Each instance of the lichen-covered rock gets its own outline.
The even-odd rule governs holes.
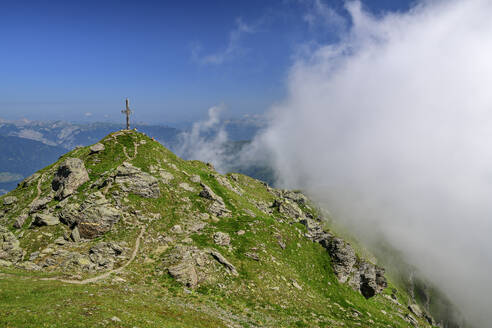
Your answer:
[[[85,168],[84,162],[80,159],[76,158],[69,158],[62,162],[59,166],[52,182],[52,188],[56,193],[55,197],[57,200],[61,200],[69,196],[75,192],[79,186],[90,180],[87,172]]]
[[[95,192],[88,197],[82,204],[78,210],[78,213],[74,220],[81,238],[91,239],[101,235],[111,230],[114,224],[120,220],[122,213],[118,210],[105,198],[101,192]]]
[[[12,263],[16,263],[22,260],[23,255],[23,251],[18,240],[13,233],[6,228],[0,225],[0,260]]]
[[[37,226],[50,226],[59,224],[60,222],[59,218],[55,216],[48,214],[44,214],[38,213],[34,215],[34,217],[33,224]]]
[[[117,168],[117,172],[115,177],[115,181],[121,188],[124,192],[128,192],[136,194],[146,198],[158,198],[160,195],[160,191],[158,181],[156,178],[127,162],[125,162]]]
[[[210,281],[214,278],[212,273],[215,271],[214,262],[208,253],[194,246],[176,246],[164,259],[164,264],[166,267],[169,274],[179,282],[191,288],[196,288],[201,282]]]

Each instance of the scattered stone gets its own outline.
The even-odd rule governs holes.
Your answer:
[[[55,239],[54,243],[58,245],[65,245],[67,242],[64,237],[58,237],[60,238]]]
[[[105,146],[101,143],[97,143],[93,145],[89,148],[89,149],[92,155],[93,154],[98,153],[105,150]]]
[[[221,232],[216,232],[213,236],[214,241],[217,245],[224,246],[229,246],[231,241],[230,238],[230,237],[227,233]]]
[[[185,190],[190,192],[194,192],[196,190],[188,184],[189,183],[179,183],[179,187]]]
[[[37,251],[32,253],[31,253],[29,257],[29,261],[32,261],[36,259],[36,257],[37,259],[40,253],[41,252]]]
[[[176,234],[180,234],[183,233],[182,227],[179,225],[175,225],[171,228],[171,232]]]
[[[243,254],[247,257],[252,259],[256,261],[259,261],[260,260],[259,256],[256,253],[248,252],[247,253]]]
[[[111,319],[111,321],[116,322],[122,322],[121,319],[117,318],[119,317],[113,316]]]
[[[34,219],[33,224],[37,226],[50,226],[59,224],[60,222],[59,218],[49,214],[41,214],[39,213],[34,215]]]
[[[196,175],[192,175],[190,179],[192,182],[196,183],[200,183],[201,181],[201,180],[200,176],[195,174]]]
[[[302,290],[303,288],[298,284],[296,280],[292,279],[291,282],[293,287],[297,288],[298,290]]]
[[[84,162],[80,159],[76,158],[69,158],[62,162],[59,167],[52,182],[52,188],[56,193],[55,197],[57,200],[61,200],[69,196],[75,192],[83,183],[89,181],[89,177],[87,172],[85,168]]]
[[[245,233],[245,231],[244,230],[241,230],[237,231],[237,234],[240,235],[244,235]]]
[[[18,199],[16,198],[18,197],[12,196],[8,196],[3,199],[3,204],[7,206],[16,203]]]
[[[81,240],[79,232],[78,227],[74,227],[71,232],[70,237],[71,238],[73,242],[79,242]]]
[[[226,267],[234,276],[238,276],[239,275],[235,267],[223,256],[218,252],[214,250],[211,250],[210,253],[212,256],[214,258],[220,263]]]
[[[174,176],[170,173],[160,168],[159,169],[159,174],[161,178],[163,183],[165,184],[169,184],[174,178]]]

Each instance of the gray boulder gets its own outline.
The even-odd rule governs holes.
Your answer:
[[[230,237],[227,233],[221,232],[216,232],[213,236],[214,241],[217,245],[224,246],[229,246],[231,241],[230,238]]]
[[[117,172],[115,178],[115,182],[120,185],[121,189],[125,192],[128,192],[136,194],[146,198],[157,198],[160,196],[160,192],[158,180],[156,178],[127,162],[125,162],[117,168]]]
[[[16,263],[22,260],[23,255],[23,251],[18,240],[13,233],[9,231],[6,227],[0,226],[0,260],[12,263]]]
[[[52,188],[56,193],[55,197],[57,200],[61,200],[69,196],[75,192],[79,186],[90,180],[87,172],[85,168],[84,162],[80,159],[76,158],[69,158],[62,162],[59,166],[52,182]]]
[[[97,143],[93,145],[89,148],[89,149],[92,155],[93,154],[98,153],[105,150],[105,146],[101,143]]]
[[[34,215],[34,219],[33,224],[37,226],[50,226],[59,224],[60,222],[59,218],[49,214],[41,214],[39,213]]]
[[[108,201],[106,199],[101,192],[95,192],[89,196],[79,208],[74,217],[66,220],[74,223],[78,227],[79,236],[82,238],[92,239],[105,233],[111,230],[114,224],[120,220],[122,213],[118,210]]]
[[[125,249],[116,243],[112,242],[101,242],[93,246],[89,251],[89,257],[90,261],[97,265],[97,268],[104,269],[113,269],[114,265],[118,258],[118,257],[122,255]]]
[[[31,214],[39,211],[45,209],[48,203],[51,202],[52,198],[53,197],[46,196],[48,197],[42,197],[34,201],[30,204],[30,208],[29,213]]]

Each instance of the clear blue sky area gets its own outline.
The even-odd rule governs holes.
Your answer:
[[[51,120],[119,120],[125,97],[129,97],[138,120],[150,123],[178,122],[203,118],[210,106],[223,104],[230,116],[240,116],[246,113],[261,113],[284,96],[286,75],[296,53],[302,46],[312,42],[325,43],[335,42],[345,24],[351,24],[341,0],[281,0],[151,1],[45,1],[0,0],[0,118],[13,120],[21,118]],[[362,5],[375,14],[386,11],[407,10],[412,0],[365,0]]]

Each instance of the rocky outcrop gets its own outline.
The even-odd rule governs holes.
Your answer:
[[[93,246],[89,251],[89,257],[90,261],[96,265],[98,269],[113,269],[115,263],[119,257],[121,257],[124,251],[124,248],[118,244],[114,242],[101,242]]]
[[[3,262],[2,263],[7,266],[13,264],[11,263],[16,263],[22,260],[23,255],[23,251],[20,247],[20,243],[13,233],[6,228],[0,225],[0,258]]]
[[[136,194],[146,198],[158,198],[160,195],[160,191],[158,181],[156,178],[127,162],[125,162],[120,166],[118,167],[114,181],[119,185],[124,192],[128,192]]]
[[[110,231],[114,224],[120,220],[122,213],[113,206],[104,196],[101,192],[95,192],[88,197],[80,206],[74,203],[68,204],[60,211],[60,219],[66,224],[73,228],[77,227],[78,234],[72,232],[73,236],[82,238],[91,239]]]
[[[278,199],[274,201],[273,206],[274,208],[278,209],[279,212],[285,216],[292,219],[298,219],[304,217],[303,211],[301,210],[297,204],[292,202],[287,199]]]
[[[360,291],[364,297],[369,298],[381,293],[387,286],[387,282],[384,276],[385,271],[384,269],[357,257],[352,247],[346,242],[340,238],[329,236],[319,242],[328,252],[332,261],[332,267],[336,276],[340,282],[344,283],[346,282],[355,289]]]
[[[230,210],[227,209],[224,202],[222,198],[214,193],[211,188],[206,185],[203,183],[201,183],[202,190],[199,194],[199,196],[212,201],[208,209],[209,209],[210,212],[218,217],[223,217],[230,216]]]
[[[85,168],[84,162],[80,159],[76,158],[69,158],[62,162],[59,166],[52,182],[52,188],[56,193],[55,197],[57,200],[61,200],[69,196],[75,192],[79,186],[90,180],[87,172]]]
[[[182,284],[192,288],[197,288],[198,284],[208,280],[213,272],[212,261],[209,255],[204,251],[196,247],[190,246],[176,246],[164,260],[164,263],[167,268],[168,273],[175,279]]]

